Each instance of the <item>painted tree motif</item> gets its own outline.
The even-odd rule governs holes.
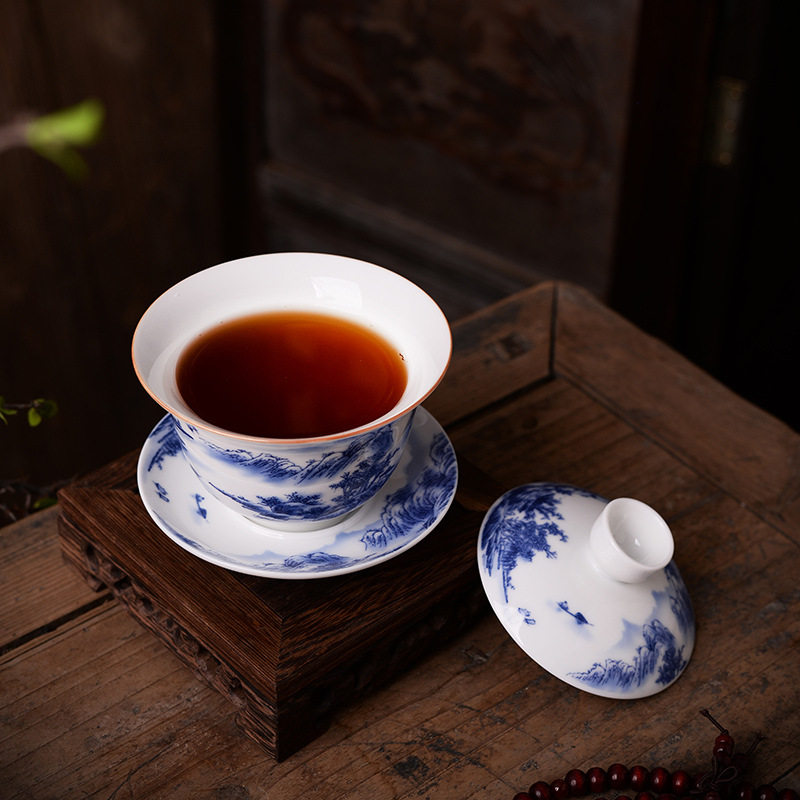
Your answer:
[[[507,493],[488,515],[482,535],[482,555],[485,568],[489,576],[496,567],[501,573],[505,599],[508,600],[508,590],[514,588],[511,582],[511,573],[520,560],[530,561],[540,552],[547,558],[558,557],[550,542],[557,541],[565,542],[569,539],[559,523],[564,521],[559,509],[563,497],[576,495],[596,497],[593,493],[564,484],[550,483],[539,483],[518,487]]]

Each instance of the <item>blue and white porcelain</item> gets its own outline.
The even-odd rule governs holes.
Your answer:
[[[484,517],[478,540],[479,572],[491,606],[514,641],[543,668],[572,686],[603,697],[630,699],[645,697],[667,688],[684,672],[693,651],[695,635],[694,615],[688,591],[673,560],[674,541],[668,526],[655,510],[632,498],[606,499],[594,493],[567,484],[540,482],[517,487],[498,499]]]
[[[457,464],[453,447],[439,424],[424,408],[417,408],[398,467],[377,494],[342,520],[322,529],[300,532],[275,529],[251,520],[215,500],[194,472],[176,435],[174,419],[168,414],[159,422],[143,445],[138,464],[139,493],[153,520],[171,540],[199,558],[234,571],[270,578],[303,579],[332,576],[368,568],[395,557],[418,543],[434,529],[451,505],[457,486]]]
[[[133,336],[133,365],[144,388],[174,418],[174,428],[163,452],[179,446],[202,486],[202,493],[255,522],[298,532],[329,527],[380,492],[401,460],[415,410],[439,383],[448,367],[452,346],[449,324],[437,304],[416,285],[389,270],[354,259],[316,253],[278,253],[240,259],[203,270],[183,280],[157,299],[142,317]],[[177,387],[176,368],[180,355],[196,337],[220,323],[256,312],[309,310],[337,316],[370,328],[397,347],[407,369],[407,387],[394,409],[361,427],[331,435],[302,439],[270,439],[236,434],[205,422],[186,405]]]

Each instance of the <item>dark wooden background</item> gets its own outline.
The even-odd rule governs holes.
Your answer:
[[[731,0],[526,0],[411,0],[366,4],[352,0],[266,0],[227,4],[222,0],[75,0],[68,4],[31,0],[8,0],[0,6],[0,125],[27,111],[46,112],[95,96],[107,112],[104,139],[89,151],[90,177],[77,184],[27,150],[0,152],[0,393],[10,400],[53,396],[60,404],[59,416],[34,431],[16,423],[0,431],[0,476],[42,483],[73,477],[138,446],[161,414],[136,382],[129,360],[130,337],[138,317],[162,290],[196,270],[245,254],[289,249],[320,250],[366,258],[402,272],[423,285],[453,319],[546,277],[582,284],[645,329],[676,347],[734,388],[797,428],[800,419],[786,382],[798,355],[798,278],[792,246],[797,129],[792,127],[793,49],[788,41],[787,3],[742,4]],[[721,89],[733,81],[744,89],[731,157],[722,159],[712,150],[725,119],[715,112]]]

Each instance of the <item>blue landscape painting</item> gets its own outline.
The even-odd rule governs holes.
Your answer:
[[[171,416],[167,415],[161,419],[152,432],[150,436],[158,442],[158,446],[148,464],[147,469],[149,473],[153,468],[163,469],[163,463],[164,459],[178,455],[181,451],[181,443]]]
[[[386,482],[395,468],[397,455],[401,447],[395,443],[391,430],[383,428],[356,438],[341,450],[332,450],[301,465],[287,459],[266,455],[255,456],[238,450],[225,451],[225,458],[273,482],[285,482],[297,487],[308,481],[334,479],[327,487],[334,493],[324,498],[320,492],[305,492],[297,488],[281,495],[259,496],[248,498],[232,494],[217,486],[211,485],[218,491],[234,500],[247,510],[266,519],[281,520],[301,519],[310,521],[336,517],[360,505],[375,494]]]
[[[645,684],[656,674],[655,683],[666,686],[676,679],[688,663],[683,654],[684,646],[678,647],[675,636],[657,618],[641,627],[643,643],[637,648],[631,662],[615,659],[606,659],[603,664],[595,663],[588,671],[572,673],[569,675],[597,689],[626,690],[634,690]]]
[[[450,501],[457,478],[457,466],[454,452],[445,434],[437,434],[433,439],[427,465],[415,482],[404,486],[389,496],[380,517],[380,524],[367,530],[362,539],[368,546],[385,548],[394,540],[407,536],[411,533],[432,526]]]
[[[655,607],[650,619],[643,625],[638,633],[636,627],[626,623],[626,628],[630,633],[633,656],[630,660],[607,659],[602,663],[595,663],[587,671],[571,673],[571,676],[595,688],[620,691],[637,689],[654,678],[656,685],[666,686],[673,682],[689,663],[685,653],[686,644],[679,645],[675,634],[662,623],[661,618],[668,608],[674,613],[678,623],[678,628],[685,642],[693,641],[694,615],[689,594],[673,561],[665,569],[667,588],[664,592],[653,591]]]
[[[538,554],[554,559],[558,556],[552,546],[553,541],[568,542],[568,537],[560,525],[563,520],[559,508],[563,498],[575,495],[596,498],[594,493],[564,484],[550,483],[521,486],[508,492],[490,512],[484,524],[481,540],[483,565],[490,576],[495,568],[500,571],[506,601],[509,589],[514,588],[511,582],[511,573],[520,561],[530,561]]]
[[[397,455],[405,444],[410,428],[410,424],[399,442],[395,441],[391,427],[387,426],[351,439],[340,450],[333,447],[319,457],[299,464],[287,458],[266,454],[255,454],[243,449],[225,449],[211,445],[207,448],[216,457],[237,465],[249,473],[263,477],[273,484],[286,483],[286,492],[282,494],[260,495],[251,498],[240,496],[212,483],[214,489],[238,503],[245,509],[265,519],[283,520],[302,519],[310,521],[332,518],[360,505],[382,487],[394,471]],[[182,425],[169,415],[162,419],[151,434],[159,442],[146,470],[162,469],[163,460],[181,453],[181,436],[193,439],[191,426]],[[331,480],[327,487],[333,494],[325,497],[318,491],[302,491],[304,483]]]
[[[653,610],[645,624],[632,624],[623,620],[624,638],[620,645],[632,652],[629,659],[609,659],[591,665],[587,670],[568,673],[572,677],[596,689],[622,692],[633,691],[654,679],[656,684],[667,685],[676,679],[687,665],[686,644],[680,644],[675,634],[662,622],[670,611],[674,614],[682,642],[690,643],[693,639],[694,617],[690,597],[673,561],[665,569],[666,589],[653,592]],[[488,515],[481,536],[481,557],[486,573],[499,572],[506,602],[514,587],[511,575],[520,562],[529,562],[536,556],[554,560],[558,556],[557,543],[567,543],[569,538],[563,527],[564,519],[560,509],[563,500],[575,495],[606,501],[594,493],[564,484],[543,483],[522,486],[507,493]],[[568,614],[583,631],[588,633],[592,627],[591,614],[586,615],[579,609],[571,609],[566,600],[550,602],[549,608]],[[528,609],[519,608],[518,613],[527,625],[535,625],[536,621]]]

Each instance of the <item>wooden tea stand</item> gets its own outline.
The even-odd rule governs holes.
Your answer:
[[[456,500],[441,525],[408,553],[360,573],[306,581],[274,580],[240,575],[205,563],[176,546],[150,521],[135,491],[135,452],[61,492],[60,507],[0,531],[2,606],[0,782],[6,797],[203,797],[494,798],[508,800],[535,780],[562,777],[568,770],[618,762],[707,771],[716,730],[698,712],[708,707],[745,748],[758,730],[768,736],[753,756],[753,781],[800,789],[800,436],[746,402],[573,286],[550,283],[519,294],[454,325],[455,356],[447,377],[425,406],[445,426],[459,458],[460,482]],[[689,666],[673,687],[640,701],[609,700],[572,688],[545,672],[516,646],[488,608],[477,577],[476,538],[484,511],[504,488],[536,480],[557,480],[591,489],[606,497],[633,496],[663,514],[675,537],[675,558],[695,605],[698,640]]]
[[[462,632],[486,603],[476,569],[475,533],[482,516],[457,502],[436,534],[383,566],[348,575],[308,580],[278,580],[234,573],[195,558],[162,534],[153,524],[131,483],[134,458],[129,456],[92,477],[91,483],[62,491],[60,534],[65,555],[95,589],[108,588],[133,616],[190,666],[195,674],[234,703],[240,728],[278,760],[287,757],[326,729],[333,713],[345,703],[376,688],[452,635]]]

